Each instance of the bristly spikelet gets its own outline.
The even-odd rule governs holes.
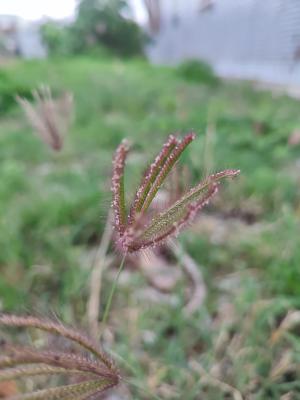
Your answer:
[[[118,232],[120,236],[124,233],[126,226],[127,221],[125,200],[124,189],[124,175],[125,161],[129,150],[129,146],[128,141],[124,140],[119,146],[116,151],[113,163],[112,186],[113,197],[113,201],[114,217],[115,227]]]
[[[157,244],[161,244],[171,235],[177,236],[180,232],[185,227],[195,219],[196,215],[203,207],[207,205],[214,195],[216,195],[218,191],[219,185],[216,183],[210,186],[206,194],[202,195],[201,198],[192,202],[188,202],[184,206],[185,198],[176,203],[166,211],[153,218],[149,225],[145,227],[143,231],[139,237],[135,237],[130,244],[130,251],[136,251],[154,246]]]
[[[149,192],[166,161],[169,156],[178,143],[178,140],[172,135],[170,135],[167,141],[163,146],[161,151],[156,158],[147,171],[136,193],[134,201],[130,211],[130,215],[129,224],[133,222],[135,215],[140,212],[143,206],[147,196]]]
[[[186,135],[182,141],[179,141],[174,149],[165,160],[164,164],[161,168],[160,172],[153,183],[141,210],[142,212],[146,212],[158,191],[161,186],[170,172],[182,153],[191,142],[195,139],[195,133],[191,133]]]
[[[60,350],[46,350],[9,344],[5,342],[1,343],[0,368],[0,382],[4,381],[41,375],[52,376],[50,375],[77,376],[81,377],[79,383],[41,390],[28,394],[23,394],[13,398],[15,400],[24,400],[29,399],[34,400],[55,400],[59,399],[63,400],[76,399],[86,400],[92,396],[103,392],[119,383],[120,376],[115,366],[108,356],[102,351],[98,347],[91,339],[84,334],[72,328],[67,327],[59,323],[29,316],[27,317],[21,317],[13,315],[0,314],[0,325],[14,327],[35,328],[64,337],[85,350],[90,355],[82,354],[77,350],[71,353]]]
[[[133,252],[160,244],[172,235],[178,234],[183,228],[194,220],[199,212],[211,199],[218,191],[220,180],[229,177],[233,178],[239,174],[240,170],[226,170],[209,176],[185,194],[177,201],[165,210],[153,217],[150,221],[147,217],[147,211],[151,205],[158,191],[185,149],[195,138],[195,133],[189,133],[181,140],[177,139],[171,134],[156,158],[147,171],[139,187],[136,192],[130,211],[129,217],[127,219],[124,191],[124,174],[125,160],[128,153],[128,146],[123,143],[118,147],[114,161],[113,172],[113,203],[115,218],[115,226],[119,237],[117,242],[124,252]]]

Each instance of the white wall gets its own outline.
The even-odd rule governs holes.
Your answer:
[[[155,39],[155,44],[148,49],[150,59],[156,63],[177,63],[184,59],[193,58],[203,59],[212,64],[218,73],[226,76],[241,77],[266,80],[281,83],[289,81],[300,83],[300,60],[294,60],[298,45],[300,50],[300,0],[214,0],[215,5],[213,9],[203,12],[199,11],[200,0],[161,0],[162,10],[162,29]]]
[[[47,54],[45,46],[43,45],[41,35],[39,31],[39,26],[33,23],[31,24],[27,24],[19,29],[18,34],[18,46],[22,57],[27,58],[44,58]]]

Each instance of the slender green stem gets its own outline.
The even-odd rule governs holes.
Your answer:
[[[162,400],[161,398],[157,396],[141,385],[131,380],[125,379],[126,378],[122,378],[122,382],[123,381],[129,385],[130,385],[143,392],[152,398],[156,400]]]
[[[106,324],[108,315],[110,310],[113,297],[114,293],[116,289],[119,278],[124,266],[125,260],[127,253],[125,253],[120,264],[117,275],[112,285],[111,289],[106,306],[104,312],[102,321],[102,325],[105,326]]]

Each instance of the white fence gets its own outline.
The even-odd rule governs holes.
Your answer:
[[[148,48],[149,58],[156,63],[177,63],[185,59],[198,58],[208,61],[220,75],[241,78],[257,79],[279,83],[291,83],[300,85],[300,0],[211,0],[212,7],[201,11],[201,0],[161,0],[161,29],[154,39],[154,44]]]

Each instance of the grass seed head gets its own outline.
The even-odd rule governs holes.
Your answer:
[[[73,97],[71,93],[66,92],[60,98],[53,99],[50,88],[46,86],[41,86],[39,89],[32,92],[34,102],[17,96],[17,101],[23,110],[26,117],[38,137],[51,148],[55,151],[62,150],[64,138],[68,130],[72,118],[73,110]]]
[[[190,133],[180,140],[171,135],[163,146],[161,151],[147,170],[136,192],[128,216],[125,203],[124,176],[126,158],[129,150],[128,143],[123,141],[117,149],[113,164],[112,190],[113,194],[113,205],[115,220],[115,225],[118,236],[118,246],[125,252],[133,252],[160,244],[171,236],[176,235],[185,227],[194,221],[199,211],[218,193],[220,181],[225,178],[232,178],[238,175],[240,171],[229,169],[209,176],[186,193],[165,210],[150,218],[147,211],[152,204],[157,193],[174,167],[183,152],[195,138],[195,133]]]
[[[35,377],[40,375],[49,376],[53,375],[69,377],[72,378],[78,376],[80,379],[79,383],[62,385],[57,387],[40,390],[27,394],[21,394],[12,399],[24,400],[29,399],[42,400],[51,400],[59,399],[64,400],[71,399],[87,399],[96,394],[99,394],[118,384],[120,378],[117,370],[112,361],[88,336],[77,330],[66,326],[60,323],[29,316],[24,317],[20,316],[4,314],[0,314],[0,326],[16,327],[21,328],[35,328],[53,334],[57,335],[76,344],[78,348],[71,352],[60,350],[50,350],[40,349],[1,342],[0,369],[0,382],[11,381],[21,378]],[[83,349],[83,353],[78,350]]]

